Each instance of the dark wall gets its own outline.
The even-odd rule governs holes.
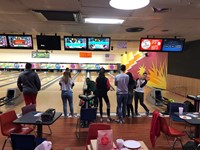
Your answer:
[[[184,49],[183,53],[169,53],[168,56],[168,74],[170,74],[182,76],[194,78],[200,78],[200,40],[196,41],[187,42],[185,45],[185,51]]]

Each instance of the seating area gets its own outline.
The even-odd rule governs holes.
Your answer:
[[[37,145],[41,144],[41,143],[47,139],[44,138],[36,138],[34,135],[30,134],[25,135],[21,134],[13,134],[13,133],[10,135],[12,148],[14,150],[33,150],[35,149]]]
[[[91,132],[90,126],[83,128],[80,126],[81,120],[92,121],[100,128],[105,123],[100,123],[100,119],[98,115],[96,116],[97,109],[92,110],[92,112],[85,113],[83,108],[80,112],[80,117],[76,117],[70,118],[60,117],[55,123],[50,126],[53,132],[53,135],[43,134],[43,137],[52,142],[53,149],[59,150],[63,149],[78,150],[86,149],[89,140],[87,140]],[[150,127],[151,129],[152,114],[148,117],[141,116],[143,117],[126,118],[125,124],[119,124],[113,121],[108,124],[108,128],[113,130],[113,139],[114,143],[119,137],[125,140],[132,140],[143,141],[149,150],[167,150],[173,148],[174,135],[170,133],[170,135],[164,131],[164,127],[163,132],[156,141],[155,147],[153,148],[149,137]],[[184,125],[176,122],[172,122],[172,128],[181,130],[184,129]],[[189,141],[193,141],[193,139],[189,139],[187,135],[181,135],[181,140],[183,144],[187,143]],[[182,150],[182,145],[177,141],[173,149],[178,150]],[[0,138],[0,146],[4,145],[4,138],[1,133]],[[7,142],[4,149],[9,150],[11,149],[11,143]],[[168,115],[164,117],[166,124],[169,125],[169,121],[170,119]],[[170,141],[170,145],[167,140],[165,135],[168,135],[171,142]],[[49,130],[46,126],[43,132],[48,132]],[[167,131],[171,130],[171,127],[167,126],[168,127]],[[91,115],[93,111],[94,111],[94,115]],[[114,120],[116,116],[112,116]],[[89,111],[91,109],[85,109]],[[193,126],[191,130],[194,130]],[[35,134],[33,131],[31,134]],[[96,138],[96,134],[95,136],[94,138]],[[25,114],[28,112],[24,113]]]
[[[33,130],[33,128],[17,124],[13,124],[13,122],[16,118],[17,120],[17,116],[14,110],[13,111],[9,111],[0,115],[0,122],[1,128],[1,132],[4,137],[5,138],[1,138],[1,139],[5,139],[4,144],[3,142],[2,146],[3,144],[2,149],[3,150],[7,141],[10,137],[11,133],[26,134],[30,134]]]
[[[60,150],[65,148],[69,148],[72,150],[81,150],[85,149],[87,136],[88,136],[89,128],[81,128],[80,136],[79,140],[76,136],[76,130],[77,118],[71,118],[65,119],[64,117],[60,117],[51,127],[52,129],[54,134],[50,136],[51,135],[44,134],[43,136],[53,143],[53,149]],[[110,126],[113,131],[113,139],[114,141],[119,138],[123,138],[125,140],[132,139],[140,141],[142,141],[145,143],[149,150],[153,149],[150,140],[149,135],[151,124],[152,117],[138,117],[134,118],[127,118],[127,122],[125,124],[109,123]],[[156,140],[156,145],[154,149],[155,150],[167,150],[171,147],[168,143],[164,134],[160,134],[162,135]],[[179,129],[183,127],[182,125],[178,123],[174,123],[173,126],[174,128]],[[182,150],[181,145],[178,141],[175,146],[175,150]],[[189,140],[191,140],[186,136],[182,137],[181,136],[182,142],[184,144]],[[5,146],[5,150],[9,150],[11,149],[11,145],[7,142]],[[4,139],[1,134],[0,137],[0,145],[3,145],[3,139]],[[170,118],[166,117],[166,122],[168,123],[168,119]],[[99,118],[97,118],[97,122],[99,122]],[[103,123],[97,123],[101,125]],[[45,131],[49,129],[45,128]]]

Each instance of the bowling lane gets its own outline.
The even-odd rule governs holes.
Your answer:
[[[58,81],[56,81],[56,82],[46,89],[44,90],[39,91],[37,98],[37,110],[39,110],[43,111],[49,108],[54,108],[57,110],[55,111],[63,112],[62,106],[61,93]],[[73,89],[74,105],[74,110],[75,114],[80,112],[79,99],[78,95],[83,93],[82,92],[84,91],[82,91],[84,83],[86,76],[86,72],[84,71],[79,74],[75,80],[75,85]],[[115,114],[117,105],[116,102],[116,91],[108,91],[108,95],[111,103],[111,112]],[[23,100],[23,102],[15,106],[4,106],[0,108],[0,110],[4,112],[10,110],[14,110],[18,113],[21,113],[21,108],[25,105]],[[156,107],[147,101],[146,100],[147,95],[151,89],[152,88],[146,87],[145,86],[145,91],[144,96],[145,102],[151,113],[154,109],[158,109]],[[163,96],[177,100],[183,99],[184,98],[180,96],[164,90],[163,92]],[[2,97],[6,95],[6,92],[8,88],[15,88],[17,84],[12,84],[12,85],[5,87],[0,88],[0,96]],[[38,72],[39,76],[43,77],[47,76],[54,73],[51,72]],[[117,88],[114,86],[114,78],[110,76],[110,75],[106,73],[106,77],[110,80],[111,86],[112,84],[115,89]],[[95,72],[91,72],[91,79],[95,81],[99,73]],[[138,108],[140,113],[145,112],[143,108],[142,108],[139,103]],[[104,101],[103,106],[103,111],[106,112],[106,106]],[[12,72],[8,72],[7,74],[8,76],[13,73]],[[51,80],[51,77],[46,77],[50,79],[45,79],[47,82],[47,80]],[[117,75],[118,74],[114,73],[113,76]],[[133,101],[133,105],[135,108],[134,103],[134,99]]]
[[[5,85],[5,86],[0,87],[0,97],[2,97],[6,96],[7,90],[8,89],[13,88],[17,88],[17,82],[16,84],[18,76],[15,76],[17,77],[11,79],[5,80],[0,82],[0,85]],[[41,79],[41,83],[42,85],[52,80],[62,74],[58,73],[58,75],[56,72],[56,74],[52,72],[38,72],[39,78]],[[13,84],[6,85],[8,83],[12,83]],[[9,73],[12,74],[12,72]],[[8,75],[9,77],[9,74]]]
[[[61,92],[59,84],[59,81],[57,81],[50,86],[44,90],[39,91],[37,99],[37,106],[38,110],[45,110],[49,108],[55,108],[57,112],[58,111],[63,112],[63,106],[61,98]],[[75,82],[74,80],[75,86],[73,87],[73,91],[74,107],[74,111],[75,113],[79,113],[80,110],[79,101],[78,95],[81,94],[82,94],[83,91],[82,90],[85,79],[86,74],[84,73],[79,73],[79,74],[75,80]],[[69,105],[68,107],[68,113],[69,111]],[[73,72],[72,75],[73,76],[74,76]]]
[[[55,72],[57,73],[52,73],[43,78],[39,78],[41,79],[41,84],[42,86],[51,81],[63,75],[62,74],[61,72]]]
[[[0,71],[0,77],[7,77],[7,75],[11,75],[15,75],[20,73],[20,71],[12,71],[12,74],[11,73],[10,71]]]
[[[8,72],[2,75],[1,73],[0,76],[0,82],[11,78],[15,78],[19,76],[20,72]]]

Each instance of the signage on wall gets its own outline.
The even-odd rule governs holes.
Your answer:
[[[126,49],[127,47],[127,42],[125,41],[118,41],[117,44],[117,48],[122,49]]]
[[[32,58],[50,58],[50,53],[48,52],[32,52]]]
[[[80,52],[79,55],[81,58],[92,58],[92,52]]]

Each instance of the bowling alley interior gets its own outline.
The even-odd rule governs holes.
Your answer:
[[[200,149],[200,115],[199,111],[200,93],[200,72],[199,68],[200,61],[199,57],[200,53],[200,23],[199,12],[200,2],[196,0],[169,0],[168,2],[155,0],[141,0],[142,4],[133,4],[133,0],[127,0],[128,5],[120,0],[103,0],[99,1],[85,0],[63,1],[43,0],[39,1],[27,0],[16,0],[10,1],[2,0],[0,4],[0,123],[1,130],[0,139],[0,146],[2,150],[83,150],[164,150],[193,150]],[[23,90],[19,89],[18,84],[19,76],[26,72],[26,63],[31,63],[31,69],[39,78],[41,86],[38,91],[35,104],[26,105]],[[60,83],[67,73],[74,85],[69,88],[72,92],[73,115],[70,113],[71,109],[67,99],[67,115],[64,115],[62,96],[63,90]],[[103,116],[101,116],[99,100],[97,93],[97,80],[102,72],[109,83],[109,90],[106,86],[109,102],[109,106],[103,97],[102,106]],[[128,73],[132,74],[134,82],[130,82],[130,75],[127,84],[121,76]],[[126,95],[119,92],[121,87],[126,87]],[[128,102],[128,98],[133,107],[132,116]],[[120,95],[124,95],[122,102],[118,103]],[[91,24],[91,18],[99,21]],[[30,109],[25,113],[24,109],[27,105]],[[132,98],[130,98],[130,83],[133,88],[131,90]],[[120,69],[125,65],[125,73]],[[107,22],[113,20],[120,24]],[[142,87],[141,80],[146,81]],[[93,90],[88,89],[92,84]],[[109,108],[110,119],[107,115]],[[24,89],[26,83],[22,81]],[[147,78],[143,78],[145,72]],[[90,80],[90,86],[86,79]],[[136,107],[136,98],[138,103]]]

